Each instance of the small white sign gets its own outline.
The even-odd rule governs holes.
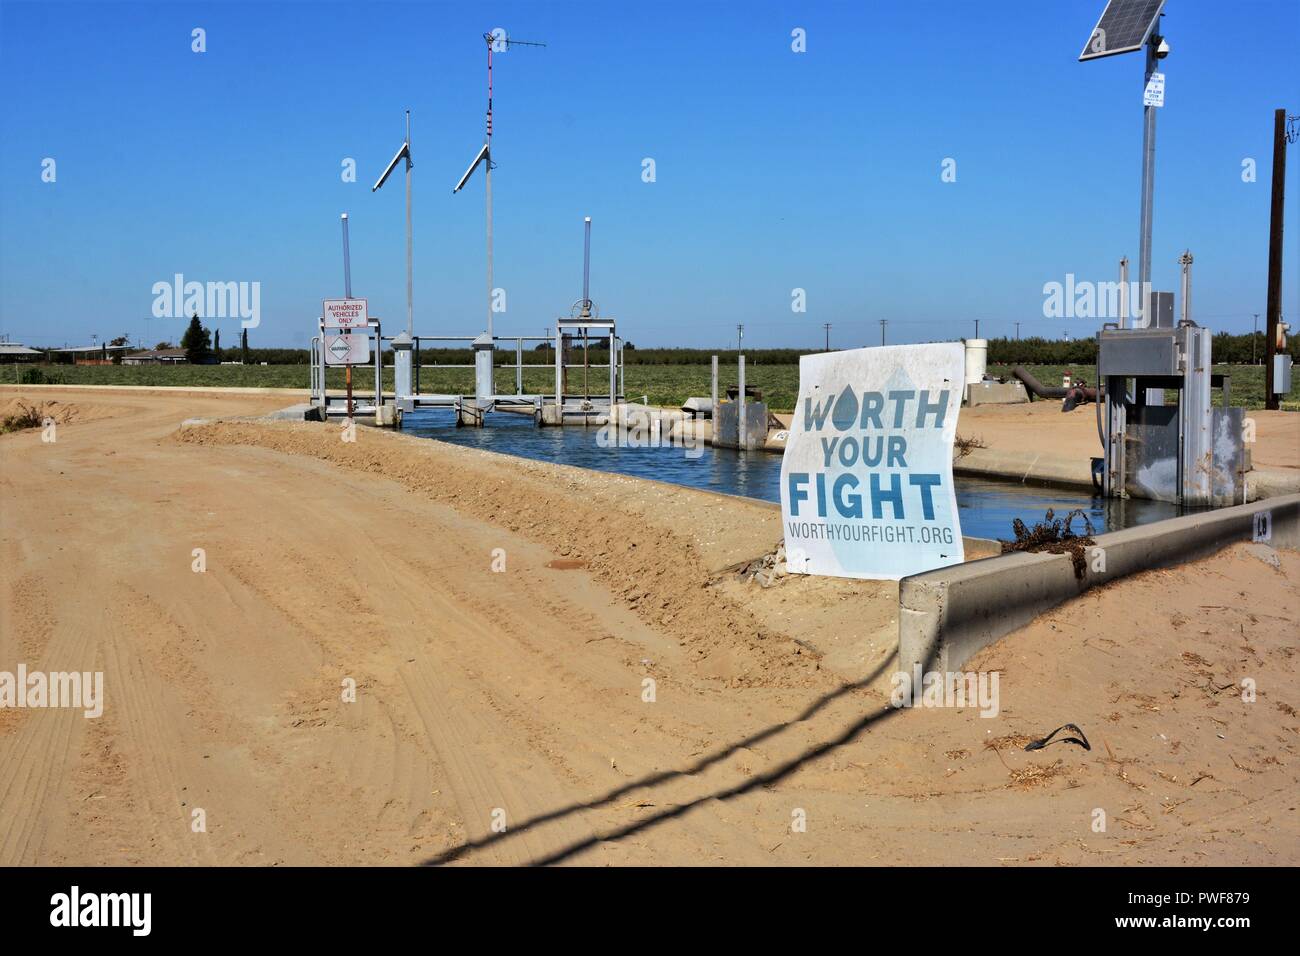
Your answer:
[[[342,334],[340,335],[326,335],[323,340],[324,348],[325,364],[343,366],[368,364],[370,360],[369,335]]]
[[[368,299],[343,299],[323,300],[323,311],[324,327],[329,328],[347,328],[364,327],[369,324],[368,313]]]
[[[1165,90],[1165,74],[1154,71],[1150,76],[1147,82],[1144,93],[1144,106],[1163,107]]]

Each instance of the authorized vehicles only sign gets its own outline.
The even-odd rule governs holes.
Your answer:
[[[781,475],[781,501],[788,569],[794,573],[891,580],[964,561],[964,554],[952,474],[952,453],[964,381],[964,347],[960,342],[857,349],[801,357],[799,396],[784,454]]]

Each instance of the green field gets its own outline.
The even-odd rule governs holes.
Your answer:
[[[102,366],[32,365],[0,368],[0,382],[190,387],[213,386],[267,388],[309,388],[310,381],[308,365],[252,365]],[[710,395],[710,368],[706,365],[628,365],[625,370],[625,392],[634,401],[646,395],[654,405],[679,405],[688,397]],[[792,411],[797,393],[799,367],[795,364],[747,366],[747,384],[761,389],[775,410]],[[419,371],[419,388],[424,393],[473,394],[473,372],[469,369],[444,369],[426,366]],[[554,371],[548,368],[525,369],[524,393],[550,393],[554,391]],[[515,369],[498,367],[495,373],[498,393],[515,392]],[[592,395],[609,389],[606,369],[593,369],[587,375]],[[571,393],[583,393],[583,371],[580,366],[569,370],[568,388]],[[373,384],[373,370],[356,368],[353,381],[358,388]],[[720,390],[736,383],[735,365],[720,368]],[[344,388],[344,372],[340,369],[330,369],[327,380],[330,388]],[[392,389],[392,368],[384,368],[384,387]]]
[[[279,388],[309,388],[309,368],[305,365],[248,365],[110,366],[25,365],[0,367],[0,382],[59,384],[104,384],[182,387],[209,386]],[[643,395],[654,405],[677,406],[690,396],[707,396],[710,392],[710,366],[695,364],[659,365],[628,364],[624,372],[627,398],[639,401]],[[798,389],[798,364],[747,365],[747,384],[759,388],[773,411],[793,411]],[[1258,365],[1215,366],[1215,373],[1230,374],[1232,404],[1254,409],[1264,406],[1264,368]],[[467,395],[473,392],[472,370],[426,367],[420,370],[420,391]],[[553,391],[553,370],[544,368],[525,369],[524,393],[548,393]],[[1067,366],[1042,366],[1027,366],[1045,385],[1059,385]],[[497,368],[497,389],[502,394],[515,392],[514,368]],[[598,396],[607,385],[607,372],[602,369],[589,372],[590,392]],[[1075,379],[1095,383],[1095,367],[1090,365],[1068,366]],[[720,368],[721,390],[736,383],[735,364],[725,364]],[[583,392],[583,373],[581,367],[569,369],[569,392]],[[1300,380],[1281,405],[1288,410],[1300,410]],[[330,388],[344,388],[344,371],[331,368],[328,380]],[[374,381],[369,368],[354,371],[357,388]],[[1009,366],[991,365],[990,375],[1009,376]],[[384,386],[392,389],[392,369],[384,368]]]

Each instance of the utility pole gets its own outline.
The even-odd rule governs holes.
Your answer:
[[[978,318],[974,319],[975,331],[975,339],[979,339],[979,321],[981,321]]]
[[[1266,308],[1266,340],[1265,363],[1266,367],[1265,408],[1271,410],[1279,409],[1279,398],[1274,392],[1274,360],[1279,342],[1279,324],[1282,305],[1283,229],[1284,194],[1286,155],[1286,139],[1285,135],[1286,113],[1285,109],[1276,109],[1274,116],[1274,132],[1267,299]]]
[[[888,320],[883,318],[879,320],[881,331],[881,346],[885,346],[886,342],[886,326]]]
[[[737,324],[737,332],[738,336],[737,341],[738,342],[737,349],[738,355],[741,353],[741,344],[743,337],[743,331],[744,327],[743,324]]]
[[[1016,339],[1019,340],[1020,338],[1020,324],[1022,324],[1018,321],[1015,322],[1016,334]]]
[[[831,327],[831,323],[824,323],[824,327],[826,336],[825,345],[825,351],[830,352],[829,343],[829,334]]]

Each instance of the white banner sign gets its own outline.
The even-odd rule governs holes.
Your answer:
[[[346,299],[323,300],[323,323],[326,328],[342,328],[363,327],[368,325],[368,299]]]
[[[343,334],[341,335],[325,335],[323,341],[325,365],[364,365],[370,362],[369,336],[365,334]]]
[[[800,357],[800,393],[782,462],[780,492],[787,562],[791,572],[857,578],[896,579],[965,560],[952,473],[952,452],[964,382],[964,347],[960,342],[856,349]]]

